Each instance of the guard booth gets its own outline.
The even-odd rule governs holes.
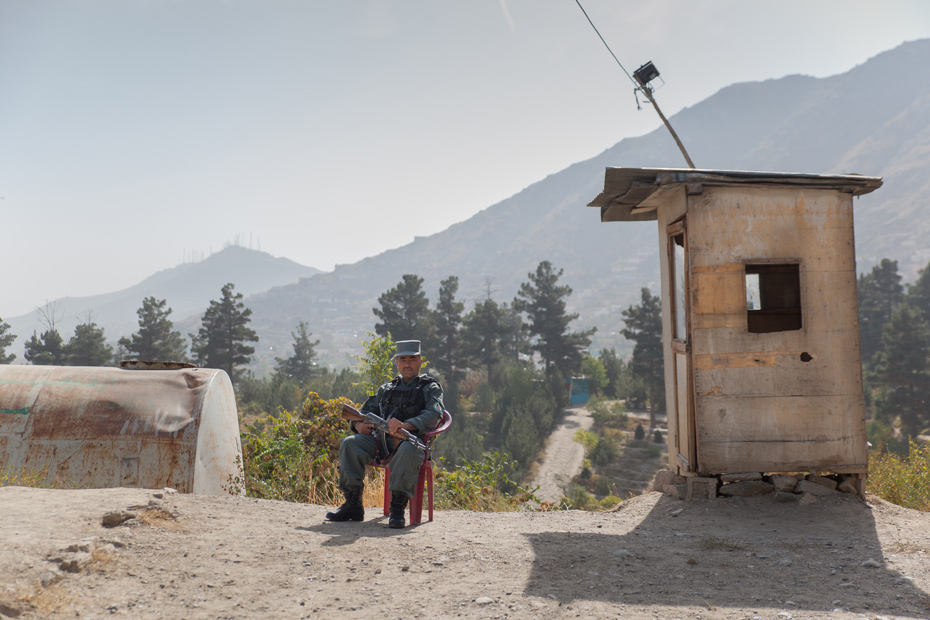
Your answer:
[[[235,396],[230,379],[224,370],[194,368],[190,364],[137,362],[134,370],[120,368],[0,365],[0,465],[13,473],[44,474],[49,481],[66,487],[85,488],[131,487],[144,488],[172,487],[183,493],[220,495],[242,490],[232,480],[241,476],[242,457]]]
[[[851,175],[819,175],[709,170],[607,168],[604,189],[589,205],[600,208],[602,222],[657,221],[661,260],[663,337],[670,469],[685,476],[754,472],[771,473],[807,472],[853,474],[860,490],[867,470],[865,418],[858,325],[852,198],[874,191],[883,184],[880,178]]]

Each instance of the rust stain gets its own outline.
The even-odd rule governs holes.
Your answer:
[[[205,480],[199,492],[213,493],[226,481],[225,470],[233,471],[239,451],[237,418],[231,384],[222,371],[208,369],[148,370],[126,370],[113,368],[12,366],[2,365],[0,371],[3,399],[0,420],[0,462],[10,467],[46,470],[60,476],[60,482],[95,488],[122,486],[153,488],[171,486],[183,492],[193,490],[195,474]],[[215,463],[209,472],[200,472],[201,462]],[[202,442],[201,432],[210,439]]]

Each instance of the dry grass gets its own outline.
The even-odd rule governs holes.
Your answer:
[[[719,538],[709,535],[705,535],[699,540],[699,545],[702,549],[714,551],[725,550],[731,551],[745,549],[745,545],[725,538]]]
[[[136,519],[142,523],[151,526],[163,529],[177,531],[187,531],[178,521],[175,515],[162,507],[150,506],[138,511]]]
[[[331,475],[321,476],[319,484],[311,487],[306,501],[311,504],[326,506],[339,506],[344,500],[342,492],[338,488],[338,476],[334,465]],[[363,507],[382,507],[384,502],[384,470],[369,466],[362,498]]]

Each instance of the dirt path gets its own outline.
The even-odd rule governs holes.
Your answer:
[[[536,495],[542,501],[557,502],[565,493],[565,488],[572,478],[583,470],[584,447],[573,440],[574,434],[580,429],[589,430],[593,422],[587,409],[583,407],[565,409],[564,418],[551,435],[547,443],[544,459],[540,465],[536,477],[530,486],[540,486]]]
[[[877,501],[868,504],[841,494],[807,505],[776,503],[772,497],[684,502],[653,493],[626,500],[616,512],[481,513],[441,510],[433,523],[391,531],[379,512],[360,523],[333,524],[322,520],[327,507],[242,498],[168,495],[138,489],[48,490],[0,487],[0,614],[27,620],[44,618],[231,619],[323,618],[327,619],[462,618],[466,619],[683,618],[746,620],[928,618],[930,607],[930,516]],[[62,573],[55,566],[75,556],[59,550],[82,541],[98,548],[77,573]],[[103,514],[130,508],[141,518],[110,530],[100,526]],[[37,582],[53,570],[59,581],[45,588]]]

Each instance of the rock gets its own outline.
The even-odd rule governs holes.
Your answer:
[[[632,553],[625,549],[620,549],[616,551],[613,554],[620,557],[628,557],[632,556]]]
[[[801,497],[800,495],[794,493],[779,491],[775,491],[774,495],[775,501],[780,502],[790,503],[794,502],[798,502]]]
[[[778,563],[783,566],[788,566],[792,565],[792,561],[790,559],[786,558],[781,558]],[[790,602],[791,601],[786,601],[786,604]]]
[[[131,519],[136,517],[135,513],[127,511],[114,511],[116,512],[111,512],[104,515],[101,520],[101,524],[103,527],[110,528],[118,526]]]
[[[687,495],[687,484],[668,484],[663,487],[664,494],[678,499],[685,499]]]
[[[657,491],[664,492],[664,487],[667,485],[685,484],[685,478],[667,469],[662,469],[657,472],[653,482],[652,490]]]
[[[61,570],[72,573],[79,573],[93,559],[90,553],[81,552],[73,554],[70,558],[63,559],[58,566]]]
[[[717,488],[719,484],[717,478],[707,477],[689,477],[687,480],[687,492],[686,499],[690,501],[698,499],[715,499],[717,495]]]
[[[21,616],[22,610],[16,607],[0,602],[0,614],[11,618],[15,618]]]
[[[800,498],[798,502],[799,505],[807,505],[814,504],[818,501],[816,496],[810,493],[803,493]]]
[[[849,481],[845,480],[838,485],[837,490],[844,493],[854,494],[858,493],[857,492],[856,486]]]
[[[686,562],[687,564],[694,565],[698,563],[696,559],[693,557],[689,557],[689,558]]]
[[[162,491],[158,491],[160,492],[155,492],[153,493],[153,497],[157,499],[163,499],[165,495],[166,494]]]
[[[720,476],[721,481],[725,483],[740,482],[745,481],[762,480],[762,475],[758,472],[748,472],[746,473],[738,473],[724,474]]]
[[[832,479],[811,474],[807,478],[808,481],[828,488],[832,490],[836,490],[838,483]]]
[[[90,553],[96,548],[96,538],[86,538],[77,543],[73,543],[62,549],[62,552],[67,553],[79,553],[77,552]]]
[[[837,492],[827,486],[806,480],[800,480],[795,487],[795,493],[806,493],[818,496],[824,496],[833,495]]]
[[[770,493],[774,490],[774,486],[760,480],[747,480],[749,481],[736,482],[724,485],[720,487],[719,492],[722,495],[748,497],[758,496]]]
[[[881,563],[877,561],[872,558],[869,558],[869,559],[863,562],[861,566],[866,567],[879,568],[883,565]]]
[[[794,476],[781,474],[770,476],[770,481],[774,486],[776,492],[793,492],[798,481]]]
[[[44,587],[49,587],[61,581],[64,577],[63,573],[56,568],[54,568],[42,573],[39,577],[40,584]]]
[[[672,517],[677,517],[681,514],[682,514],[684,510],[683,508],[681,508],[672,511],[668,514]]]
[[[474,602],[478,605],[485,605],[492,604],[495,602],[492,598],[485,596],[477,598]]]
[[[162,490],[168,495],[172,495],[177,493],[177,490],[173,488],[169,487],[166,487]]]

